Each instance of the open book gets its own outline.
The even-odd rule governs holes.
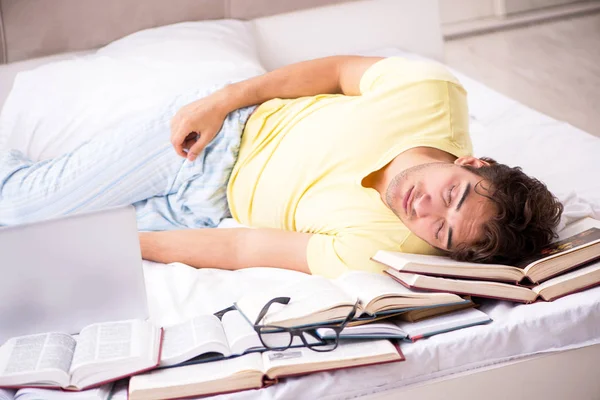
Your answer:
[[[371,341],[343,342],[332,352],[317,352],[304,348],[290,349],[283,351],[270,351],[262,353],[253,353],[238,357],[205,364],[197,364],[157,370],[131,378],[129,388],[129,400],[140,400],[170,399],[238,391],[248,389],[257,388],[276,383],[278,378],[321,371],[398,361],[403,361],[404,357],[398,347],[386,340]]]
[[[562,296],[584,290],[600,284],[600,261],[591,265],[569,272],[546,281],[532,288],[503,283],[486,281],[452,279],[400,272],[390,268],[385,272],[408,288],[456,293],[528,303],[535,301],[538,297],[546,301],[552,301]]]
[[[0,349],[0,387],[38,387],[61,388],[69,390],[83,390],[157,367],[160,358],[162,330],[148,322],[136,320],[94,324],[84,328],[76,338],[63,333],[50,333],[30,335],[9,339]]]
[[[115,400],[111,389],[113,386],[112,382],[99,387],[76,392],[70,391],[62,391],[54,389],[34,388],[24,388],[17,390],[0,389],[0,400],[110,400]]]
[[[465,301],[459,296],[448,293],[433,293],[413,291],[401,287],[385,275],[360,271],[351,271],[333,281],[319,276],[312,276],[288,286],[265,288],[259,292],[243,296],[235,305],[251,323],[254,323],[263,306],[273,298],[284,296],[291,299],[287,305],[273,304],[260,324],[288,327],[296,326],[317,325],[345,319],[352,309],[357,299],[360,300],[356,317],[368,319],[378,315],[422,307],[429,307],[447,304],[463,303]]]
[[[215,315],[200,315],[184,323],[164,328],[163,348],[160,366],[165,367],[187,363],[194,363],[212,361],[232,356],[253,352],[266,351],[252,325],[235,309],[225,313],[220,321]],[[321,342],[318,338],[313,338],[306,334],[304,338],[312,344]],[[294,337],[292,347],[304,345],[299,337]],[[276,343],[276,337],[282,333],[268,333],[271,338],[269,343]],[[282,346],[287,345],[290,337],[286,334],[282,335]]]
[[[410,272],[429,275],[512,282],[538,283],[587,263],[600,257],[600,229],[594,227],[554,243],[542,250],[540,254],[515,266],[461,262],[453,260],[448,257],[410,254],[390,251],[378,251],[372,259],[400,272]]]
[[[409,322],[392,319],[387,321],[356,326],[347,327],[342,330],[340,334],[340,339],[382,339],[384,338],[414,341],[441,333],[487,323],[492,321],[488,315],[476,309],[471,308],[428,319],[418,322]],[[317,335],[324,339],[334,339],[336,335],[332,328],[317,328]]]

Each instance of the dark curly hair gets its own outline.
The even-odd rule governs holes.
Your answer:
[[[558,224],[564,207],[547,188],[545,184],[534,178],[528,176],[518,167],[511,167],[501,164],[490,158],[480,158],[491,165],[482,167],[462,166],[466,169],[483,178],[474,188],[477,193],[488,198],[496,205],[497,213],[492,219],[483,225],[483,238],[474,244],[463,244],[450,251],[450,257],[460,261],[487,263],[516,264],[533,256],[550,243],[556,236],[554,230]],[[478,187],[484,188],[488,192],[478,191]]]

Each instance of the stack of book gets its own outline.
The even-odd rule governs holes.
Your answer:
[[[407,288],[492,298],[528,303],[538,300],[551,301],[569,294],[587,289],[600,284],[600,262],[593,263],[600,257],[600,229],[592,227],[567,238],[556,242],[541,251],[538,255],[515,266],[458,262],[445,257],[408,254],[388,251],[379,251],[372,259],[387,266],[386,273]]]

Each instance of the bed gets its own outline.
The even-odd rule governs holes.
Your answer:
[[[73,137],[83,124],[110,124],[136,111],[131,107],[109,117],[104,114],[118,102],[126,103],[132,93],[119,91],[131,74],[110,74],[112,66],[128,66],[141,80],[154,77],[156,67],[168,72],[174,64],[183,62],[203,68],[202,78],[180,69],[182,79],[160,82],[149,88],[135,86],[137,98],[158,97],[187,85],[223,78],[241,79],[288,63],[333,54],[346,54],[422,56],[443,61],[443,48],[436,0],[364,0],[345,2],[330,0],[193,1],[149,2],[122,1],[54,1],[49,9],[32,0],[0,0],[2,59],[11,63],[0,66],[0,105],[6,100],[0,119],[0,147],[16,147],[41,160],[77,145],[85,136]],[[457,331],[402,346],[407,362],[322,373],[290,379],[269,388],[214,397],[237,399],[279,399],[302,398],[339,399],[394,399],[403,396],[412,399],[449,399],[468,397],[494,399],[600,399],[600,385],[595,367],[600,357],[600,286],[550,303],[519,305],[498,301],[486,301],[481,308],[495,320],[492,324]],[[455,71],[469,94],[471,125],[475,154],[494,157],[510,165],[520,165],[527,172],[545,181],[567,206],[560,230],[563,237],[584,225],[596,224],[585,217],[600,218],[600,181],[589,178],[599,174],[600,139],[530,109]],[[297,272],[259,268],[233,272],[214,270],[196,270],[177,263],[168,265],[144,262],[151,318],[159,324],[171,324],[201,313],[210,313],[230,305],[236,298],[260,285],[300,279]],[[203,27],[187,38],[207,52],[191,59],[183,42],[180,54],[152,43],[158,31],[115,42],[101,50],[92,64],[84,57],[119,37],[147,28],[190,20],[220,20],[225,18],[245,21],[216,25],[225,47],[243,53],[244,59],[222,55],[227,60],[206,66],[203,59],[219,50],[192,41],[208,33]],[[81,93],[89,95],[106,94],[109,98],[94,100],[95,112],[70,121],[67,127],[62,120],[82,111]],[[107,87],[118,94],[113,98],[89,83],[89,74],[106,78]],[[166,31],[170,38],[181,38],[182,30]],[[227,66],[236,65],[240,75],[233,76]],[[132,53],[132,43],[148,52]],[[224,229],[235,223],[224,221]]]

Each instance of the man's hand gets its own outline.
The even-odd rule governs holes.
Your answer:
[[[185,157],[190,161],[194,161],[201,152],[214,138],[220,130],[229,112],[234,111],[227,105],[226,96],[223,91],[219,91],[185,106],[178,111],[171,121],[171,142],[175,150],[180,156]]]

